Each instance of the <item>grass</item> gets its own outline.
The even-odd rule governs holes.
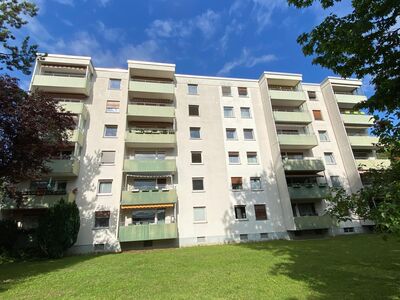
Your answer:
[[[89,255],[69,257],[59,260],[7,263],[0,265],[0,299],[52,299],[56,297],[91,299],[220,299],[400,299],[400,242],[394,238],[384,241],[379,235],[359,235],[332,238],[324,240],[294,241],[279,241],[233,245],[209,246],[178,249],[155,250],[103,255]]]

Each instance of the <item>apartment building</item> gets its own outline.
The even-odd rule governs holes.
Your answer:
[[[361,81],[352,79],[328,78],[319,84],[303,83],[301,74],[264,72],[258,80],[184,75],[175,73],[175,65],[140,61],[127,61],[127,69],[95,68],[89,57],[58,55],[48,55],[37,60],[31,83],[31,91],[39,90],[53,96],[76,119],[76,128],[70,135],[70,141],[50,163],[53,172],[44,175],[41,180],[23,183],[18,187],[24,192],[24,202],[19,208],[10,202],[1,207],[2,218],[14,218],[25,228],[35,227],[39,214],[61,198],[70,201],[75,200],[80,210],[81,226],[74,252],[111,251],[149,247],[178,247],[209,244],[276,239],[288,239],[315,234],[337,235],[369,230],[371,224],[356,218],[351,222],[339,223],[324,213],[330,187],[341,186],[349,192],[356,192],[367,180],[368,169],[375,166],[388,166],[389,160],[377,158],[376,149],[377,138],[369,135],[372,117],[354,109],[355,105],[366,98],[361,91]]]

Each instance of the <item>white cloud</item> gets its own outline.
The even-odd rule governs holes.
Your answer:
[[[103,7],[105,7],[109,4],[111,0],[97,0],[98,4]]]
[[[74,4],[74,0],[52,0],[54,1],[61,4],[69,6],[74,6],[75,2]]]
[[[118,41],[123,42],[124,38],[124,34],[123,30],[120,29],[107,26],[101,21],[97,21],[96,24],[96,29],[99,34],[108,42],[114,43]]]
[[[244,48],[242,51],[242,55],[237,59],[236,60],[225,63],[223,67],[218,71],[217,75],[220,76],[229,74],[232,70],[238,67],[242,67],[251,68],[255,66],[260,64],[269,62],[274,61],[277,59],[275,55],[271,54],[267,54],[260,56],[253,56],[248,49]]]
[[[196,17],[194,22],[196,27],[201,31],[206,38],[210,38],[214,33],[216,29],[216,25],[219,19],[219,14],[218,14],[211,10],[208,10],[204,13]]]
[[[229,41],[232,35],[237,34],[239,34],[243,29],[243,24],[239,23],[238,23],[236,19],[233,19],[231,23],[226,26],[225,29],[223,36],[221,37],[219,41],[220,45],[220,50],[224,52],[226,49]]]

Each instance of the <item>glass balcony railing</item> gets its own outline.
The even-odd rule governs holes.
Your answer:
[[[289,193],[291,200],[312,199],[324,199],[328,195],[329,189],[328,185],[324,183],[319,184],[313,183],[308,184],[292,184],[288,186]]]
[[[119,241],[123,242],[144,241],[151,240],[174,239],[178,237],[177,228],[176,223],[169,224],[149,224],[139,225],[119,226]]]

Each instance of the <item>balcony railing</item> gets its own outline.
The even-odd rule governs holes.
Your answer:
[[[169,224],[153,224],[139,225],[119,226],[119,241],[123,242],[144,241],[151,240],[174,239],[178,237],[176,223]]]
[[[359,170],[379,169],[384,169],[389,167],[390,165],[390,160],[388,159],[357,159],[356,157],[356,163]]]
[[[351,146],[353,147],[362,148],[375,148],[377,143],[379,142],[379,138],[374,136],[350,135],[352,136],[348,136],[349,141]]]
[[[341,116],[344,124],[347,125],[358,125],[369,126],[373,125],[374,119],[375,118],[371,115],[366,115],[362,113],[342,113]]]
[[[298,134],[282,133],[278,133],[278,138],[281,148],[286,149],[294,149],[298,148],[305,149],[310,149],[318,145],[317,137],[313,134]]]
[[[67,202],[71,202],[75,200],[75,194],[71,192],[67,192],[62,190],[56,191],[47,190],[45,191],[40,191],[28,190],[22,192],[22,202],[19,207],[15,201],[8,201],[1,206],[1,208],[6,209],[13,209],[22,208],[26,209],[31,208],[31,209],[38,208],[48,208],[52,206],[58,202],[62,199]]]
[[[135,104],[128,104],[128,110],[127,114],[129,119],[134,120],[140,120],[147,121],[145,120],[162,121],[172,121],[175,116],[175,109],[173,106],[159,105],[140,104],[135,103]]]
[[[322,229],[329,229],[329,228],[337,226],[337,222],[330,216],[328,215],[325,215],[321,216],[304,216],[294,217],[295,227],[296,225],[296,230],[303,230]]]
[[[152,128],[131,128],[127,130],[125,140],[126,142],[135,146],[142,147],[174,147],[176,143],[176,138],[174,129]]]
[[[164,99],[172,99],[174,92],[174,82],[169,82],[153,80],[143,80],[135,78],[130,80],[129,85],[129,91],[133,93],[138,97],[152,97]]]
[[[307,171],[319,172],[325,170],[325,166],[323,160],[320,158],[315,158],[293,159],[286,159],[284,158],[282,159],[285,171],[302,171],[300,172]]]
[[[289,194],[291,199],[294,200],[315,199],[321,199],[325,198],[328,194],[329,190],[328,185],[323,183],[319,184],[315,184],[309,183],[311,184],[292,184],[288,186]]]
[[[153,189],[143,190],[123,191],[122,194],[121,205],[133,205],[154,204],[163,204],[176,203],[177,199],[176,189],[168,189]]]
[[[285,123],[292,124],[290,123],[303,124],[308,124],[312,122],[311,116],[308,112],[304,111],[274,111],[273,114],[274,114],[274,118],[276,123]]]
[[[54,93],[71,93],[89,95],[89,82],[90,82],[86,76],[80,77],[69,74],[62,74],[54,75],[47,74],[45,75],[34,75],[32,83],[33,88],[47,92]]]
[[[79,175],[80,163],[78,159],[74,158],[70,159],[54,159],[47,163],[48,166],[51,170],[50,175],[60,177],[75,177]]]
[[[142,173],[150,172],[155,173],[159,172],[164,173],[172,173],[176,172],[176,159],[156,160],[137,160],[124,159],[124,172],[134,172],[139,173],[144,172]]]

